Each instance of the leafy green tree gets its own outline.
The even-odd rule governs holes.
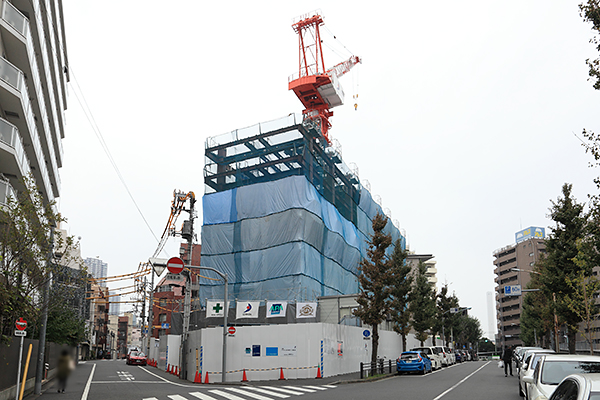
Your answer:
[[[589,41],[596,46],[596,50],[600,52],[600,39],[598,35],[600,32],[600,2],[597,0],[587,0],[587,2],[579,4],[580,14],[586,23],[587,22],[592,23],[592,30],[595,32],[593,36]],[[586,63],[588,66],[590,79],[593,83],[593,87],[597,90],[600,90],[600,57],[593,60],[587,59]]]
[[[371,362],[376,363],[379,340],[378,325],[385,320],[391,309],[391,291],[392,263],[385,250],[391,245],[391,236],[383,232],[388,219],[377,213],[372,222],[373,234],[368,244],[367,254],[368,259],[362,259],[358,268],[361,273],[359,277],[360,289],[357,299],[359,306],[353,314],[372,327],[372,347]]]
[[[428,338],[436,311],[435,294],[430,284],[426,275],[426,265],[420,261],[416,270],[415,283],[411,295],[411,299],[409,309],[412,316],[412,326],[416,332],[415,337],[420,343],[422,347],[424,342]]]
[[[63,265],[72,264],[69,256],[73,243],[72,237],[51,234],[53,227],[65,220],[54,209],[54,203],[45,203],[31,178],[24,178],[24,190],[18,194],[18,198],[9,197],[6,204],[0,208],[0,342],[9,342],[14,328],[15,319],[22,317],[28,321],[28,331],[32,331],[32,337],[38,337],[41,311],[45,305],[43,301],[42,290],[45,284],[53,276],[59,276]],[[62,307],[66,300],[61,296],[50,296],[49,314],[53,306]],[[60,258],[56,259],[54,252],[57,248],[61,250]]]
[[[393,329],[402,337],[402,348],[405,352],[407,348],[407,343],[406,338],[410,331],[410,310],[409,312],[410,297],[413,281],[410,264],[406,262],[407,252],[401,248],[401,242],[397,239],[392,256],[391,295],[392,299],[391,308],[391,316],[393,323]]]
[[[451,308],[459,308],[459,302],[455,294],[449,295],[448,290],[448,286],[446,283],[437,295],[437,315],[434,321],[434,328],[437,333],[444,333],[444,345],[449,346],[450,333],[457,325],[459,316],[450,312]]]
[[[589,265],[583,269],[574,261],[579,252],[577,242],[584,237],[586,222],[586,218],[584,214],[584,205],[578,202],[572,197],[572,184],[564,184],[562,190],[563,197],[559,197],[556,202],[552,201],[552,206],[550,210],[550,216],[555,224],[550,235],[546,240],[546,255],[538,262],[541,264],[540,287],[548,299],[556,297],[556,302],[553,301],[556,312],[569,329],[569,352],[573,354],[575,350],[575,338],[578,323],[582,321],[581,317],[569,305],[569,299],[575,299],[575,289],[567,284],[567,279],[574,280],[581,270],[586,278],[591,276],[592,270]]]
[[[486,337],[483,337],[479,339],[478,344],[478,350],[481,352],[486,353],[490,353],[495,351],[495,344],[490,340]]]

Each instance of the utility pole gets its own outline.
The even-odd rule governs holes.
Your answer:
[[[191,309],[191,286],[192,282],[191,275],[191,270],[186,271],[184,270],[186,282],[185,287],[184,312],[183,319],[183,331],[181,347],[181,362],[180,371],[182,371],[181,376],[182,379],[187,379],[187,347],[189,331],[189,325]],[[190,207],[188,211],[189,215],[189,219],[183,223],[182,237],[187,240],[188,247],[187,256],[187,262],[188,268],[191,268],[192,264],[193,241],[194,233],[194,208],[196,200],[193,194],[190,198]]]
[[[142,336],[142,347],[146,340],[147,335],[144,331],[145,316],[146,316],[145,312],[146,304],[146,293],[147,279],[148,278],[144,277],[142,286],[143,294],[143,298],[142,309],[141,318],[142,324],[141,322]],[[146,353],[147,358],[148,357],[148,353]]]
[[[39,337],[38,361],[36,368],[36,374],[34,384],[34,394],[41,394],[41,387],[44,368],[44,361],[46,336],[48,312],[50,286],[52,278],[51,268],[53,254],[54,240],[54,230],[56,226],[53,221],[51,222],[50,229],[50,243],[49,250],[46,262],[46,280],[44,284],[41,323]]]

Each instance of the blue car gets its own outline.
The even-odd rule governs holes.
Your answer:
[[[431,361],[427,355],[422,352],[418,351],[409,351],[401,353],[401,357],[397,359],[397,371],[399,375],[405,372],[415,372],[419,373],[423,375],[427,373],[432,371],[432,365]]]

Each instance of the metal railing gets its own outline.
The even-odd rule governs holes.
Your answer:
[[[360,362],[360,379],[362,379],[377,375],[389,373],[390,375],[392,372],[392,361],[390,358],[386,363],[384,359],[378,359],[377,362],[366,363]]]

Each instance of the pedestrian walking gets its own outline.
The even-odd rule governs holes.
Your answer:
[[[58,384],[58,393],[64,393],[65,391],[67,379],[70,373],[74,367],[74,362],[69,353],[66,349],[62,351],[61,355],[58,360],[57,374]]]
[[[506,378],[508,375],[507,373],[509,369],[510,371],[510,375],[513,376],[512,367],[512,362],[513,352],[511,347],[507,346],[506,345],[503,353],[502,358],[504,364],[505,376]]]

